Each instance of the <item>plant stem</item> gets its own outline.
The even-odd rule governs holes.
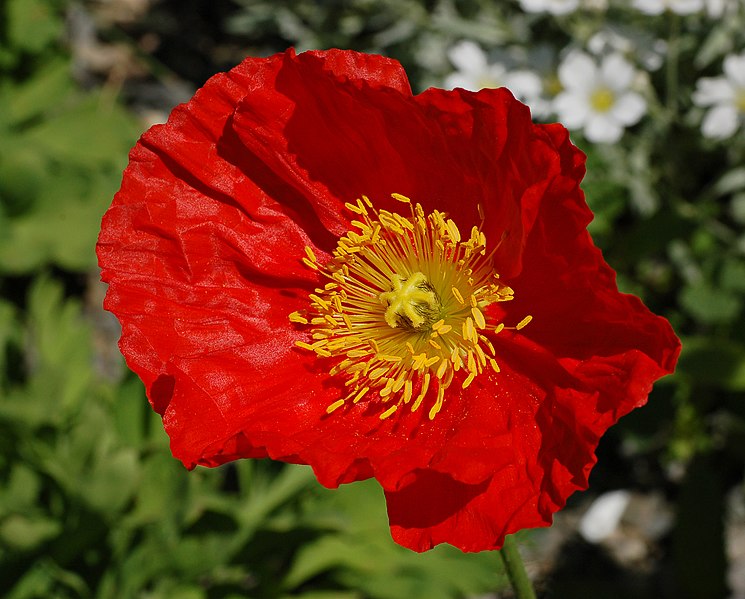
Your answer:
[[[504,564],[505,569],[510,580],[516,599],[536,599],[536,595],[526,571],[516,543],[512,534],[505,538],[503,547],[499,552]]]
[[[676,13],[670,16],[670,26],[668,39],[667,63],[665,72],[666,78],[666,105],[670,113],[671,118],[675,120],[676,116],[678,97],[678,81],[679,75],[678,71],[679,63],[679,41],[680,19]]]

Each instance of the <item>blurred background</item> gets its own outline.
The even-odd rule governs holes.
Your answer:
[[[602,439],[589,490],[572,497],[552,528],[519,534],[528,569],[542,598],[745,598],[745,47],[745,3],[741,0],[326,0],[0,0],[0,596],[10,599],[71,598],[214,599],[300,597],[304,599],[510,597],[496,552],[466,555],[446,545],[419,556],[390,541],[383,497],[376,483],[357,483],[332,492],[317,486],[308,468],[254,460],[188,473],[171,456],[159,418],[149,409],[140,381],[127,371],[117,349],[118,323],[100,308],[104,292],[93,251],[100,220],[118,186],[129,148],[149,125],[162,121],[212,75],[251,57],[284,50],[338,47],[385,54],[403,62],[416,92],[430,86],[479,88],[506,85],[532,108],[535,121],[563,121],[588,157],[587,200],[596,215],[590,231],[619,276],[619,287],[642,297],[651,310],[668,317],[685,344],[677,373],[656,384],[648,405],[625,418]]]

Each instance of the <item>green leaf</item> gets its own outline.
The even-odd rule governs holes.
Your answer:
[[[738,167],[728,171],[714,184],[713,191],[719,196],[729,195],[731,193],[745,189],[745,167]]]
[[[391,540],[383,493],[374,479],[343,486],[333,491],[322,489],[305,505],[311,524],[327,531],[320,539],[301,548],[283,583],[284,591],[288,592],[323,574],[332,578],[343,588],[354,588],[365,597],[385,599],[407,599],[411,597],[426,597],[430,599],[444,599],[456,596],[469,596],[505,588],[507,583],[497,552],[484,552],[480,554],[465,554],[450,546],[439,546],[423,554],[418,554],[397,545]]]
[[[122,448],[117,450],[101,452],[93,469],[89,472],[81,483],[83,494],[88,504],[94,509],[104,514],[116,514],[122,510],[133,495],[139,478],[139,468],[137,452],[131,448]]]
[[[57,536],[62,530],[61,524],[52,518],[37,515],[27,516],[19,514],[15,514],[7,517],[0,522],[0,540],[15,550],[19,551],[28,552],[33,550],[44,542]]]
[[[49,163],[47,159],[33,148],[19,142],[17,136],[11,135],[6,135],[3,149],[0,153],[0,207],[6,215],[13,217],[32,211],[44,186],[45,181],[48,176]]]
[[[67,166],[76,165],[88,168],[99,167],[118,167],[136,138],[139,131],[132,118],[110,98],[101,94],[90,96],[64,112],[43,122],[26,132],[26,142],[34,145],[48,156]]]
[[[678,373],[689,377],[695,384],[724,389],[731,391],[745,391],[745,345],[732,341],[701,336],[684,338],[682,346],[682,350],[677,369]]]
[[[738,295],[723,289],[713,287],[704,280],[694,285],[688,285],[683,288],[680,294],[680,303],[688,313],[701,323],[708,324],[730,323],[739,315],[742,301]]]
[[[108,173],[100,172],[87,172],[70,167],[65,170],[50,171],[42,182],[34,207],[24,214],[7,220],[5,224],[5,233],[0,240],[0,271],[23,274],[50,262],[72,271],[84,271],[94,266],[96,258],[94,249],[102,215],[115,190],[118,181],[113,169]]]
[[[16,48],[32,53],[39,53],[47,46],[59,38],[63,30],[63,23],[61,18],[56,15],[51,2],[42,0],[8,0],[6,6],[6,13],[8,17],[7,32],[9,43]]]
[[[4,98],[0,103],[5,111],[4,118],[6,125],[16,126],[28,120],[43,114],[59,110],[60,106],[64,106],[65,100],[75,88],[71,74],[70,64],[68,60],[57,57],[46,63],[30,77],[18,85],[12,87],[8,85],[3,91]]]

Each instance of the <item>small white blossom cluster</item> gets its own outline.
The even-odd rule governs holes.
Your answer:
[[[561,122],[571,129],[582,129],[586,138],[591,142],[608,143],[615,143],[621,138],[624,128],[636,124],[646,112],[647,105],[645,100],[639,93],[630,90],[636,74],[635,69],[619,54],[614,53],[607,56],[598,64],[588,55],[581,52],[575,52],[568,55],[559,68],[559,78],[564,89],[554,100],[553,107]]]
[[[693,95],[693,101],[696,105],[708,108],[702,122],[702,133],[707,137],[717,139],[725,139],[731,137],[745,122],[745,52],[739,55],[729,55],[725,57],[723,64],[724,77],[702,78],[697,82],[696,90]]]
[[[565,48],[558,56],[554,49],[549,60],[513,60],[508,54],[499,59],[491,58],[477,43],[462,40],[450,49],[447,55],[455,70],[445,81],[445,87],[473,90],[492,87],[507,87],[519,99],[530,107],[534,118],[545,121],[555,117],[573,131],[580,131],[589,142],[611,144],[620,141],[626,129],[640,123],[651,107],[671,102],[670,98],[657,98],[650,84],[650,73],[669,68],[671,44],[648,31],[608,24],[585,38],[584,51],[575,47]],[[691,113],[691,119],[699,119],[702,136],[718,140],[730,138],[745,125],[745,52],[725,54],[722,63],[722,77],[699,77],[693,92],[692,81],[686,90],[672,89],[672,103],[696,108]],[[745,11],[745,0],[633,0],[626,8],[651,16],[674,13],[678,15],[697,15],[690,18],[706,23],[709,18],[737,17],[738,11]],[[525,13],[546,13],[556,16],[567,16],[582,8],[603,11],[608,5],[606,0],[517,0]],[[684,98],[677,96],[682,90]]]
[[[618,53],[609,54],[599,65],[587,54],[580,52],[571,52],[558,67],[558,78],[562,91],[552,99],[548,98],[547,91],[550,81],[529,70],[519,69],[510,70],[506,64],[498,62],[489,62],[484,51],[473,42],[465,41],[453,47],[448,55],[457,70],[445,79],[445,86],[452,89],[458,87],[474,91],[484,88],[507,87],[519,99],[529,106],[536,118],[546,118],[552,114],[557,114],[560,120],[570,129],[582,129],[588,141],[612,143],[621,138],[624,127],[635,124],[646,112],[646,102],[640,94],[630,89],[637,73],[631,65]]]

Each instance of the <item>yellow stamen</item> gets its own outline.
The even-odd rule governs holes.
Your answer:
[[[297,339],[296,346],[329,361],[329,371],[348,391],[325,409],[329,415],[347,403],[376,402],[389,405],[379,415],[381,421],[391,417],[403,403],[415,413],[425,400],[429,403],[428,418],[432,419],[447,406],[446,391],[456,378],[461,388],[467,389],[488,365],[499,373],[494,346],[489,339],[504,328],[503,323],[490,322],[485,309],[490,304],[512,300],[515,292],[500,281],[492,263],[485,236],[479,227],[472,226],[468,237],[463,239],[457,224],[444,213],[436,211],[426,215],[422,207],[403,195],[393,193],[392,197],[410,213],[404,214],[376,209],[366,196],[345,205],[355,217],[350,231],[340,238],[328,262],[320,265],[312,248],[306,247],[302,261],[326,280],[308,298],[308,308],[291,313],[288,320],[300,326],[308,326],[313,343]],[[517,325],[518,330],[528,324],[530,316]]]
[[[340,399],[328,406],[326,410],[327,414],[330,414],[343,405],[344,405],[345,401],[344,399]]]
[[[520,330],[526,326],[531,322],[533,317],[529,315],[524,318],[516,325],[516,330]]]

